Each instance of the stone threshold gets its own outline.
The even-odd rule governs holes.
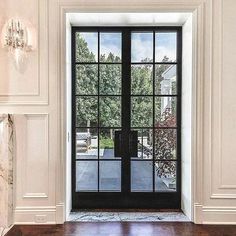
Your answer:
[[[133,212],[133,211],[99,211],[74,211],[72,212],[71,212],[67,221],[74,222],[190,222],[190,221],[187,216],[185,216],[182,212],[176,211],[171,212],[167,211],[146,212],[142,211]]]

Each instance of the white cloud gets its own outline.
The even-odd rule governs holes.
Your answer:
[[[153,48],[152,41],[144,41],[139,38],[132,40],[132,52],[131,58],[132,56],[132,62],[140,62],[142,59],[149,58],[153,59]],[[171,48],[167,46],[157,46],[155,50],[155,60],[160,62],[161,61],[163,60],[164,56],[167,56],[171,62],[176,60],[176,52],[175,47],[171,47]]]
[[[176,53],[175,49],[171,49],[167,47],[162,46],[158,46],[157,48],[156,46],[155,56],[155,60],[159,62],[163,60],[164,56],[167,56],[169,59],[169,61],[175,61],[176,59]]]
[[[101,45],[100,52],[100,54],[105,54],[107,57],[110,52],[114,54],[116,56],[122,57],[121,56],[121,49],[118,45],[111,44],[107,45]]]
[[[148,58],[152,59],[153,55],[153,46],[152,41],[145,41],[143,40],[139,37],[135,37],[135,39],[132,39],[131,44],[132,49],[131,50],[131,54],[132,62],[139,62],[144,59],[147,58]]]

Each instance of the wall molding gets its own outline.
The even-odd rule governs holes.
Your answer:
[[[23,197],[24,198],[48,198],[48,195],[45,193],[25,193]]]
[[[220,57],[220,62],[219,62],[221,66],[220,67],[220,85],[219,83],[220,88],[219,95],[220,99],[219,104],[219,108],[220,112],[218,113],[219,117],[219,131],[220,129],[219,137],[220,141],[219,139],[220,144],[219,149],[220,160],[219,165],[220,169],[219,178],[220,187],[219,185],[218,189],[232,189],[236,190],[236,184],[229,185],[223,183],[223,173],[222,169],[223,163],[222,140],[222,133],[223,121],[222,117],[223,111],[222,101],[223,97],[222,94],[223,82],[222,84],[223,77],[223,73],[224,55],[223,51],[224,37],[224,27],[223,20],[224,16],[223,9],[224,11],[223,4],[223,0],[219,0],[221,10],[219,15],[220,19],[219,29],[221,34],[220,37],[220,41],[219,48],[220,54],[219,59]]]
[[[224,155],[222,150],[223,148],[223,141],[222,137],[223,123],[224,122],[222,117],[223,111],[223,97],[222,93],[223,87],[223,80],[224,76],[223,72],[224,60],[225,60],[223,51],[224,39],[224,26],[223,21],[224,15],[223,0],[217,0],[212,2],[215,11],[217,11],[217,17],[213,18],[212,20],[214,24],[212,28],[212,35],[214,30],[215,39],[213,43],[214,52],[213,50],[212,55],[214,59],[215,65],[213,69],[214,76],[214,80],[212,82],[212,101],[214,96],[215,103],[213,103],[211,111],[212,115],[211,132],[212,141],[211,148],[212,150],[210,163],[211,171],[211,199],[236,199],[236,184],[229,184],[223,183],[223,171],[224,161],[223,159]],[[217,180],[212,184],[212,179]],[[225,193],[223,193],[224,190],[229,190]],[[218,50],[215,50],[217,46]]]
[[[42,120],[44,123],[44,132],[45,138],[44,136],[45,154],[47,156],[43,157],[46,158],[48,163],[49,159],[49,114],[45,113],[33,113],[29,114],[30,113],[22,115],[25,117],[26,133],[27,135],[28,124],[26,123],[30,120],[36,120],[34,121]],[[21,181],[22,185],[22,188],[21,186],[23,196],[21,197],[24,199],[28,199],[32,198],[34,199],[38,198],[39,199],[43,199],[48,198],[49,188],[49,172],[50,170],[48,165],[47,167],[47,172],[48,170],[47,177],[47,183],[45,183],[46,187],[46,191],[44,192],[28,192],[29,186],[27,186],[27,182],[23,181]],[[23,160],[25,162],[22,166],[23,180],[26,180],[30,178],[28,175],[30,174],[27,172],[28,164],[28,159],[29,157],[27,152],[23,154],[25,155],[25,156]],[[27,141],[28,137],[26,135],[26,141],[25,139],[26,144],[24,151],[28,150]]]
[[[37,88],[35,92],[7,93],[0,93],[0,105],[48,105],[49,89],[49,72],[48,68],[49,64],[49,50],[48,43],[49,45],[48,36],[49,17],[48,4],[48,0],[37,0],[38,10],[38,22],[37,27],[38,29],[37,34],[37,38],[38,38],[36,47],[38,64],[36,78],[37,76]],[[13,79],[18,79],[16,78],[10,78]]]
[[[217,194],[213,193],[210,198],[213,199],[236,199],[236,194],[230,194],[224,193],[226,194],[215,193]]]

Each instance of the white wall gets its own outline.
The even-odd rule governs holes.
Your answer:
[[[169,0],[155,0],[112,1],[104,0],[100,1],[64,0],[1,0],[0,5],[0,28],[7,18],[16,15],[29,20],[35,27],[38,33],[38,49],[29,54],[29,66],[24,74],[17,73],[4,50],[0,48],[0,113],[12,113],[23,114],[16,119],[17,144],[16,169],[15,223],[38,223],[39,221],[49,223],[60,223],[64,221],[65,188],[64,171],[66,151],[66,120],[63,116],[66,112],[65,107],[62,103],[65,99],[66,70],[60,65],[66,65],[66,58],[62,57],[65,51],[61,44],[65,35],[62,26],[62,17],[66,5],[71,11],[75,8],[83,11],[94,10],[119,11],[153,11],[157,9],[172,10],[176,7],[183,9],[184,4],[178,4],[178,0],[172,0],[170,5],[165,5]],[[200,31],[196,39],[198,43],[194,63],[198,63],[198,69],[195,73],[196,79],[196,106],[197,114],[193,114],[193,124],[197,124],[192,149],[195,154],[193,162],[194,187],[194,221],[198,223],[236,223],[236,158],[235,160],[236,146],[234,142],[236,138],[236,108],[235,104],[236,94],[236,62],[235,58],[236,48],[234,44],[236,36],[235,16],[236,0],[181,0],[182,3],[186,3],[186,10],[197,9],[199,24],[196,29]],[[45,216],[42,220],[38,215]]]
[[[58,50],[54,47],[57,43],[57,34],[53,33],[48,41],[49,32],[54,30],[55,26],[49,23],[49,17],[53,17],[54,13],[49,13],[49,1],[45,0],[0,0],[0,29],[9,17],[16,17],[31,22],[35,28],[37,33],[37,48],[35,51],[28,53],[28,65],[26,70],[23,74],[16,70],[12,62],[5,49],[0,48],[0,113],[9,113],[22,114],[16,116],[15,120],[16,124],[16,173],[15,186],[16,190],[15,199],[15,222],[23,222],[30,223],[41,222],[54,223],[58,221],[58,217],[61,207],[58,195],[62,193],[56,186],[57,180],[61,184],[63,190],[63,182],[56,177],[57,164],[60,159],[60,122],[58,101],[59,87],[57,62],[54,54]],[[41,219],[38,215],[44,216]],[[63,175],[63,171],[59,174]]]

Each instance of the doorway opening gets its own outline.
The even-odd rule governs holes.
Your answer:
[[[178,172],[178,165],[176,168],[176,178],[178,178],[178,173],[183,177],[179,179],[179,183],[176,182],[172,187],[175,187],[177,191],[173,190],[174,188],[171,190],[176,193],[178,190],[178,184],[181,185],[181,189],[179,193],[180,199],[178,207],[172,207],[175,208],[182,209],[189,219],[192,219],[192,193],[191,186],[192,182],[191,171],[191,139],[192,141],[191,134],[192,130],[191,126],[192,96],[192,83],[194,82],[192,76],[193,76],[192,63],[192,43],[193,45],[192,36],[197,37],[192,34],[192,13],[152,13],[148,14],[148,18],[145,13],[68,13],[66,18],[67,22],[66,27],[67,57],[67,123],[67,127],[68,133],[70,137],[75,137],[79,140],[74,139],[74,145],[71,145],[71,141],[73,139],[69,139],[67,147],[67,173],[66,177],[67,181],[66,188],[66,216],[69,220],[69,214],[71,210],[82,206],[72,206],[73,184],[71,180],[71,173],[75,173],[76,166],[71,164],[71,154],[74,150],[74,158],[77,158],[79,162],[86,161],[92,163],[93,160],[95,163],[101,161],[102,163],[97,164],[97,172],[100,167],[99,171],[106,169],[103,163],[107,163],[110,161],[102,159],[113,155],[114,160],[110,160],[111,163],[115,162],[116,163],[120,162],[120,176],[118,179],[114,173],[119,173],[112,170],[111,166],[109,169],[115,177],[108,180],[104,180],[111,176],[104,175],[99,178],[97,173],[93,176],[96,176],[97,187],[92,189],[92,191],[84,190],[81,191],[77,194],[84,195],[85,205],[88,208],[96,208],[99,206],[92,207],[86,200],[86,193],[88,197],[93,196],[95,203],[100,201],[102,205],[106,200],[109,201],[113,208],[114,208],[113,204],[117,199],[108,197],[121,194],[117,190],[117,185],[122,190],[122,185],[121,181],[122,175],[122,161],[123,161],[121,156],[115,157],[115,154],[117,154],[117,149],[119,153],[119,151],[117,143],[119,143],[119,137],[122,136],[120,140],[124,140],[123,133],[119,134],[119,131],[122,131],[122,111],[123,107],[122,100],[123,92],[125,92],[123,88],[122,79],[123,81],[122,72],[123,74],[122,67],[123,62],[122,53],[122,48],[121,53],[120,61],[115,62],[116,68],[121,67],[121,85],[120,87],[121,93],[114,94],[116,98],[120,97],[121,103],[120,101],[121,107],[120,106],[121,114],[121,126],[116,127],[104,126],[100,125],[103,119],[103,118],[99,120],[97,128],[91,124],[91,121],[86,121],[84,125],[77,127],[81,129],[80,130],[75,130],[73,134],[71,132],[75,123],[71,124],[71,110],[72,105],[71,101],[74,93],[72,93],[73,81],[71,82],[72,75],[71,74],[71,69],[73,61],[70,59],[72,58],[71,53],[73,53],[73,49],[71,41],[73,45],[72,30],[73,28],[77,28],[79,33],[93,33],[95,32],[100,35],[99,44],[94,43],[93,45],[100,47],[103,51],[107,49],[102,49],[102,46],[98,46],[102,43],[101,37],[101,33],[117,33],[121,33],[121,42],[122,40],[122,29],[130,30],[130,33],[148,33],[147,30],[152,31],[155,35],[155,31],[162,28],[171,29],[182,29],[182,38],[183,42],[181,54],[183,54],[181,70],[182,70],[182,91],[181,98],[176,98],[176,100],[181,99],[181,103],[177,103],[176,108],[176,119],[181,118],[182,122],[179,123],[181,128],[181,145],[176,151],[177,155],[179,150],[180,152],[180,148],[182,153],[179,165],[179,168],[181,164],[182,170]],[[141,163],[141,161],[137,160],[138,158],[142,159],[143,163],[151,162],[155,162],[155,157],[153,160],[150,154],[150,149],[146,149],[145,146],[148,147],[153,145],[150,140],[155,137],[155,133],[152,137],[150,130],[155,129],[154,125],[150,129],[146,125],[139,127],[135,127],[131,126],[132,113],[131,98],[136,97],[136,93],[132,95],[132,76],[131,72],[139,67],[138,66],[148,67],[148,71],[154,66],[156,62],[152,62],[148,61],[147,64],[137,61],[131,62],[132,56],[131,52],[132,48],[131,46],[132,42],[130,41],[130,78],[130,88],[126,88],[125,90],[130,92],[127,97],[130,103],[130,125],[129,130],[132,134],[127,133],[126,138],[129,144],[133,142],[129,140],[134,138],[134,142],[133,145],[127,144],[126,150],[130,152],[137,150],[135,154],[137,154],[128,159],[134,163]],[[150,184],[148,188],[148,184],[142,185],[142,183],[137,186],[141,186],[141,189],[149,188],[147,191],[140,192],[140,189],[134,192],[134,195],[139,196],[139,200],[135,203],[133,203],[136,209],[143,208],[150,208],[150,206],[143,207],[136,204],[145,202],[150,201],[156,202],[158,199],[155,197],[147,199],[144,202],[143,194],[147,196],[150,190]],[[103,68],[107,67],[111,68],[113,67],[112,62],[101,61],[97,62],[100,60],[98,48],[92,49],[98,53],[95,54],[96,60],[89,66],[92,66],[103,67],[102,70],[103,73]],[[112,98],[113,94],[87,94],[91,97],[98,97],[98,96],[102,98],[107,97]],[[106,100],[107,99],[100,99],[102,101],[97,103],[97,112],[98,112],[105,107],[102,105],[107,103],[103,101]],[[152,96],[155,92],[152,94],[140,94],[142,96],[147,99]],[[130,178],[130,190],[131,188],[132,180],[131,165],[130,167],[130,173],[128,174]],[[131,151],[129,147],[133,146],[135,147],[135,142],[139,146]],[[77,61],[78,66],[82,67],[83,61]],[[94,134],[94,129],[98,129],[100,127],[101,131]],[[178,108],[182,103],[182,108],[178,117],[178,112],[179,112]],[[157,192],[157,188],[153,182],[152,185],[155,189],[154,195]],[[76,186],[82,188],[85,186],[79,185],[83,183],[82,182]],[[81,154],[85,154],[86,158],[83,160]],[[78,146],[78,155],[76,155],[76,146]],[[107,191],[106,186],[103,190],[104,183],[110,191]],[[163,190],[163,192],[159,191],[163,196],[166,194]],[[168,187],[168,182],[167,180],[164,186]],[[159,208],[156,204],[151,208]],[[88,156],[92,156],[92,159],[87,160]],[[134,64],[135,69],[132,69],[131,64]],[[137,171],[136,172],[136,176],[141,174]],[[85,74],[85,70],[80,70],[79,74],[81,71]],[[116,73],[115,74],[114,78],[118,77]],[[89,64],[91,63],[85,63],[83,68],[85,68],[85,64]],[[171,191],[166,193],[167,195],[172,192]],[[152,56],[155,60],[156,55]],[[109,43],[103,43],[107,46]],[[178,78],[178,69],[176,72]],[[120,177],[120,183],[117,181]],[[153,27],[153,25],[160,25],[158,26]],[[106,32],[105,27],[109,31]],[[78,94],[82,96],[86,94]],[[98,192],[98,188],[102,189]],[[77,131],[80,134],[76,135]],[[152,147],[154,152],[155,147]],[[157,177],[152,178],[152,181]],[[82,137],[84,133],[86,136]],[[88,42],[86,46],[89,46]],[[115,52],[117,53],[117,47]],[[155,110],[155,106],[154,108],[151,110]],[[98,155],[100,156],[100,161],[98,156]],[[75,177],[73,181],[76,181]],[[94,179],[92,183],[95,183]],[[175,128],[178,129],[177,125]],[[113,167],[117,170],[118,168]],[[156,42],[153,41],[155,45]],[[74,90],[77,88],[75,86]],[[103,107],[99,108],[101,105]],[[74,123],[76,120],[74,118]],[[102,132],[105,130],[107,132]],[[98,139],[98,134],[100,136]],[[178,138],[176,142],[178,143]],[[170,176],[165,176],[168,178]],[[120,209],[122,206],[120,204]],[[174,71],[172,68],[172,72]],[[137,97],[139,97],[138,93]],[[142,113],[138,113],[143,115]],[[155,115],[153,118],[155,119]],[[99,145],[97,144],[99,141]],[[119,166],[118,164],[115,165]],[[99,194],[100,196],[98,199]],[[81,101],[81,99],[78,100]],[[117,117],[117,115],[114,116]],[[118,140],[118,142],[115,141]],[[135,173],[135,171],[132,172]],[[135,183],[135,181],[132,182]]]

